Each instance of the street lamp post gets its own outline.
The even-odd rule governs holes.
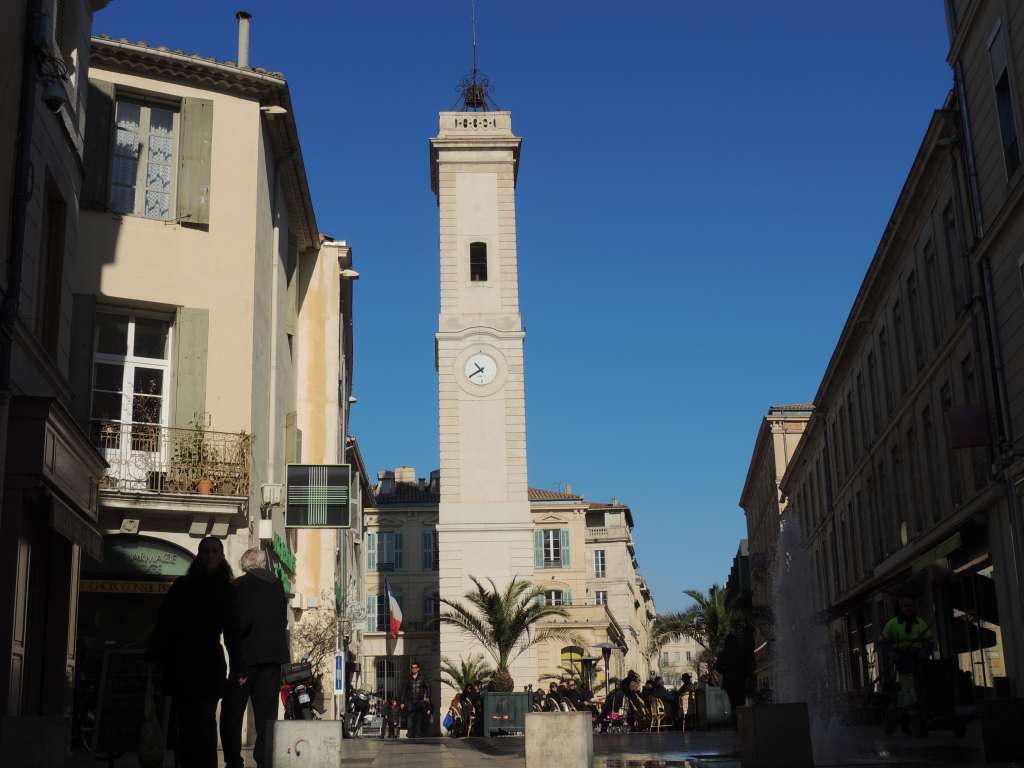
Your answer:
[[[607,701],[609,694],[610,662],[611,654],[613,648],[617,647],[614,643],[603,642],[593,646],[596,648],[601,648],[602,656],[604,662],[605,678],[605,696]]]

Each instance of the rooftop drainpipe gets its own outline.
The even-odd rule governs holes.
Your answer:
[[[237,63],[240,68],[250,68],[250,59],[249,55],[250,43],[250,38],[251,14],[243,10],[239,10],[235,16],[238,22],[238,42]]]

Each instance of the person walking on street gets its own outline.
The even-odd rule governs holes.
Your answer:
[[[895,668],[897,688],[895,715],[899,715],[904,729],[910,731],[910,710],[918,706],[917,679],[921,664],[931,657],[934,644],[934,635],[928,623],[918,615],[913,598],[905,597],[900,600],[900,611],[885,624],[882,631],[881,648],[888,656],[890,665]],[[892,728],[891,722],[887,721],[887,730]]]
[[[281,582],[269,571],[266,552],[256,548],[245,551],[239,563],[244,574],[234,582],[238,610],[237,639],[241,659],[230,675],[222,706],[220,730],[226,768],[244,768],[241,752],[241,726],[247,702],[252,701],[256,732],[254,759],[258,767],[270,766],[270,759],[264,752],[266,748],[268,723],[277,719],[279,694],[281,683],[281,666],[290,661],[287,633],[287,598]]]
[[[412,662],[410,676],[406,682],[403,694],[402,705],[408,720],[407,738],[420,738],[425,736],[427,719],[431,705],[430,689],[428,683],[422,674],[420,665],[416,662]]]
[[[240,661],[237,640],[237,604],[231,583],[232,571],[225,559],[222,542],[213,536],[200,540],[197,556],[186,574],[175,580],[162,602],[155,631],[151,637],[148,658],[162,669],[163,694],[172,696],[177,728],[175,744],[177,763],[182,768],[218,768],[216,708],[224,693],[227,671],[221,641],[222,634],[233,669]]]

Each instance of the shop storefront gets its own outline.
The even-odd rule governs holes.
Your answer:
[[[100,647],[106,644],[128,645],[145,644],[156,623],[161,601],[174,579],[186,573],[193,559],[191,553],[165,540],[141,536],[113,535],[105,537],[103,563],[83,557],[80,589],[78,635],[83,648]]]
[[[900,598],[913,598],[920,613],[932,626],[935,637],[935,658],[953,661],[956,671],[956,697],[975,701],[1010,696],[1010,685],[1004,653],[1005,618],[998,595],[1003,585],[999,583],[998,556],[993,554],[991,523],[985,519],[973,519],[929,549],[883,583],[875,585],[847,603],[840,618],[845,630],[840,667],[847,685],[853,691],[875,686],[881,672],[878,644],[884,624],[898,612]]]

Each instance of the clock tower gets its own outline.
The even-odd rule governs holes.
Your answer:
[[[513,577],[533,581],[534,558],[527,478],[523,332],[519,303],[516,234],[515,192],[521,139],[512,133],[510,111],[441,112],[438,135],[430,140],[431,181],[440,214],[440,312],[436,343],[439,396],[441,488],[438,530],[441,598],[461,600],[472,587],[471,577],[492,580],[503,589]],[[455,660],[481,651],[454,627],[441,626],[441,655]],[[536,682],[536,656],[530,651],[514,662],[510,670],[518,686]]]

